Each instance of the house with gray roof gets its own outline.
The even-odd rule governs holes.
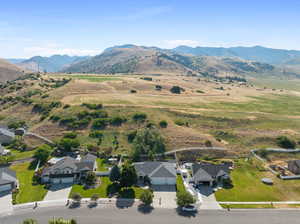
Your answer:
[[[292,172],[294,174],[299,175],[300,173],[300,160],[292,160],[287,162],[288,164],[288,170]]]
[[[0,142],[0,156],[5,156],[10,154],[10,150],[4,148],[1,144]]]
[[[0,126],[0,143],[5,144],[9,144],[14,140],[15,136],[14,132],[12,132],[9,130],[5,128],[1,128]]]
[[[89,154],[88,154],[84,156],[76,159],[68,156],[63,158],[63,159],[58,160],[56,163],[49,166],[43,169],[41,177],[43,183],[59,184],[68,183],[74,183],[78,182],[83,178],[84,178],[89,171],[93,171],[93,172],[97,170],[97,165],[96,156]]]
[[[165,162],[151,161],[147,161],[149,162],[140,162],[134,163],[134,166],[136,170],[139,180],[143,180],[146,176],[149,177],[152,185],[175,185],[176,183],[176,179],[177,175],[176,170],[176,165],[175,163]]]
[[[203,184],[211,186],[220,182],[221,182],[225,179],[230,179],[230,164],[218,164],[200,163],[196,163],[192,165],[192,177],[195,184],[200,185],[198,184]]]
[[[16,172],[10,169],[8,168],[10,167],[4,167],[0,168],[0,193],[4,192],[8,192],[13,190],[14,189],[18,186],[18,181],[16,177]]]

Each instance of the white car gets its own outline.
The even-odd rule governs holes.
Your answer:
[[[192,205],[190,205],[182,207],[183,212],[184,211],[191,212],[196,212],[197,210],[196,206]]]

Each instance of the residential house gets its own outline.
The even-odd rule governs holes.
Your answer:
[[[300,160],[292,160],[287,162],[288,164],[288,170],[292,172],[294,174],[299,175],[300,173]]]
[[[5,144],[9,144],[14,140],[15,136],[14,132],[12,132],[9,130],[5,128],[0,128],[0,143]]]
[[[59,184],[68,183],[74,183],[78,182],[83,178],[84,178],[89,171],[96,171],[97,169],[97,163],[96,159],[97,157],[91,154],[88,154],[84,156],[76,159],[68,156],[63,158],[64,159],[57,160],[57,162],[43,169],[41,177],[43,183]]]
[[[225,163],[223,164],[219,164],[199,163],[195,163],[192,167],[192,176],[194,183],[198,185],[201,184],[212,186],[215,184],[222,183],[222,181],[226,179],[230,179],[230,164]]]
[[[0,193],[4,192],[8,192],[13,190],[14,189],[18,186],[18,182],[16,176],[16,172],[10,169],[8,168],[10,167],[4,167],[0,168]]]
[[[151,162],[142,162],[134,163],[134,166],[136,170],[139,180],[144,180],[146,176],[151,179],[150,180],[152,185],[175,185],[176,183],[176,179],[177,175],[176,170],[176,165],[175,163],[165,162],[149,161]]]

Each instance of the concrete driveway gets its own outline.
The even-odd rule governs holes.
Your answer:
[[[177,207],[176,200],[176,189],[174,185],[153,185],[152,188],[154,191],[154,195],[153,204],[152,204],[154,208],[175,208]]]
[[[45,201],[52,200],[67,199],[70,193],[72,186],[72,184],[56,184],[52,186],[51,186],[47,193],[47,194],[44,199]]]
[[[3,212],[9,212],[13,210],[12,201],[12,195],[10,191],[8,192],[4,192],[0,193],[0,210],[1,214]]]
[[[200,209],[217,210],[222,209],[222,208],[216,200],[213,190],[210,186],[202,185],[201,184],[199,191],[200,195],[201,193],[202,200],[202,204],[200,205]]]

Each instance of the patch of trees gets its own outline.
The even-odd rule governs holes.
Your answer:
[[[51,153],[52,148],[48,145],[42,145],[38,147],[34,154],[34,156],[33,156],[36,161],[40,161],[40,164],[42,164],[46,163]]]
[[[13,122],[9,122],[8,127],[10,129],[15,129],[22,128],[26,127],[26,122],[24,121],[11,121]]]
[[[80,105],[89,109],[94,110],[102,109],[103,107],[103,105],[101,104],[93,104],[87,103],[83,103]]]
[[[61,102],[57,101],[54,101],[50,103],[39,103],[34,105],[32,109],[32,112],[41,114],[43,115],[42,118],[46,118],[54,108],[58,108],[62,106]]]
[[[180,93],[185,91],[185,90],[179,86],[173,86],[170,90],[171,93],[178,94],[182,94]]]
[[[73,138],[63,137],[65,138],[61,138],[56,144],[57,148],[60,150],[64,152],[70,152],[76,150],[80,147],[80,143],[78,139],[77,138]]]
[[[147,118],[147,114],[143,113],[135,113],[132,117],[132,119],[136,122],[144,122]]]
[[[294,149],[296,146],[296,142],[290,139],[286,136],[281,136],[277,137],[276,141],[278,146],[282,147],[283,148],[290,149]]]
[[[138,161],[140,159],[141,155],[147,155],[152,158],[154,154],[160,153],[164,153],[166,149],[166,148],[163,137],[160,134],[156,129],[144,128],[146,129],[142,129],[138,130],[134,138],[133,143],[132,158],[134,161]]]

